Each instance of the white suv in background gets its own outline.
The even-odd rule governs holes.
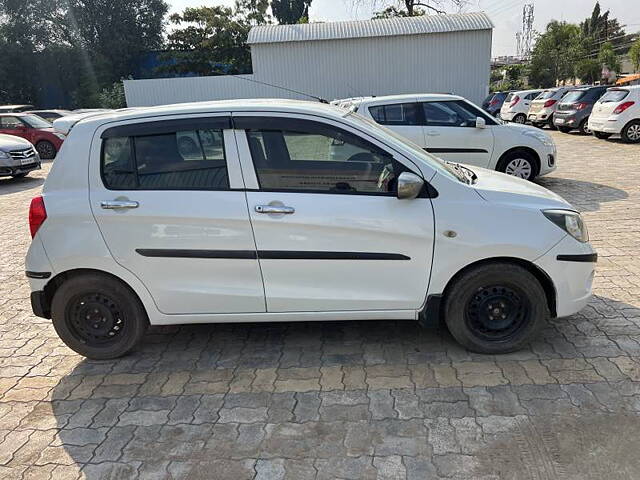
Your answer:
[[[495,170],[532,181],[536,176],[548,174],[556,168],[557,153],[554,141],[548,134],[530,126],[506,124],[492,117],[477,106],[460,96],[441,94],[414,94],[341,100],[333,102],[343,108],[348,108],[402,135],[443,160],[467,164]]]
[[[566,93],[576,87],[557,87],[559,88],[548,89],[543,91],[532,101],[528,111],[528,119],[531,124],[540,128],[546,125],[555,131],[556,128],[553,122],[553,117],[560,101]]]
[[[531,102],[543,91],[539,90],[525,90],[509,93],[500,110],[500,118],[505,121],[521,124],[526,124]]]
[[[32,241],[25,263],[34,314],[51,319],[57,332],[69,347],[88,357],[102,359],[124,355],[141,339],[148,325],[199,323],[392,319],[437,322],[443,319],[456,339],[474,352],[501,353],[521,348],[551,318],[576,314],[589,300],[597,257],[579,213],[559,196],[535,184],[488,170],[444,163],[403,138],[354,113],[318,103],[277,100],[244,100],[130,109],[59,122],[69,135],[44,185],[42,195],[32,200],[29,216]]]
[[[620,134],[623,140],[629,143],[640,143],[640,86],[633,86],[629,87],[610,88],[595,104],[588,123],[589,128],[598,138],[605,139],[615,134]]]

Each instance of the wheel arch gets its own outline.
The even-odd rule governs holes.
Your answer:
[[[134,288],[127,282],[120,277],[112,273],[100,269],[84,268],[78,268],[65,271],[56,275],[48,281],[43,290],[44,292],[44,304],[49,319],[51,314],[51,304],[55,294],[62,284],[71,279],[82,275],[91,274],[96,274],[111,278],[119,282],[127,288],[138,300],[146,312],[146,306]]]
[[[493,257],[476,261],[467,265],[461,269],[450,278],[445,287],[441,296],[441,305],[443,305],[452,287],[459,278],[465,273],[480,266],[497,263],[508,263],[522,267],[533,275],[538,280],[544,291],[547,300],[547,304],[552,318],[557,317],[556,299],[557,297],[556,290],[552,280],[547,273],[533,263],[523,259],[512,257]],[[444,310],[440,308],[440,314]]]

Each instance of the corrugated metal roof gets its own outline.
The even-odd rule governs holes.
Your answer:
[[[476,13],[441,15],[429,15],[413,17],[399,17],[387,19],[356,21],[317,23],[289,25],[267,25],[254,27],[250,30],[247,43],[252,44],[341,39],[406,35],[438,33],[448,32],[491,29],[495,26],[485,12]]]

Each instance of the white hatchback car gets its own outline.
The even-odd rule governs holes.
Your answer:
[[[500,118],[505,121],[521,124],[526,124],[530,107],[533,100],[541,94],[543,90],[524,90],[522,91],[511,92],[506,98],[500,111]]]
[[[460,96],[444,94],[421,94],[417,95],[402,95],[340,100],[333,102],[343,108],[350,108],[407,138],[443,160],[468,164],[498,171],[529,180],[541,175],[545,175],[556,169],[557,152],[555,143],[549,135],[533,127],[505,123],[493,118],[479,107]]]
[[[535,184],[488,170],[444,163],[388,130],[352,112],[317,103],[276,100],[246,100],[142,108],[58,121],[56,127],[70,134],[45,183],[42,195],[33,199],[28,217],[33,238],[26,260],[34,314],[52,319],[55,329],[68,346],[88,358],[115,358],[133,349],[149,325],[194,323],[397,319],[436,322],[443,318],[456,339],[473,351],[493,353],[509,352],[528,342],[549,316],[568,316],[582,309],[590,298],[596,258],[580,215],[559,196]]]
[[[528,112],[528,119],[531,124],[540,128],[546,125],[555,130],[556,128],[553,122],[553,116],[557,109],[559,103],[566,93],[576,87],[558,87],[556,88],[548,89],[541,92],[531,103]]]
[[[623,140],[629,143],[640,143],[640,85],[636,86],[611,88],[595,103],[587,126],[598,138],[605,139],[615,134],[620,134]]]

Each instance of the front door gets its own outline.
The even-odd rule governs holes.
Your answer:
[[[166,314],[252,313],[265,311],[264,292],[245,197],[233,132],[227,117],[203,117],[129,124],[98,130],[94,139],[90,169],[90,199],[92,211],[110,251],[116,262],[136,275],[146,286],[160,311]]]
[[[297,312],[395,310],[419,309],[426,295],[432,255],[434,221],[430,200],[426,195],[412,200],[399,200],[396,196],[397,176],[404,171],[411,170],[418,174],[419,170],[406,159],[393,157],[371,138],[367,138],[344,125],[290,117],[233,117],[247,188],[247,199],[265,286],[268,312]]]
[[[461,100],[421,102],[424,114],[424,127],[426,147],[427,151],[444,160],[487,168],[490,163],[494,146],[494,138],[491,126],[494,122],[488,115],[484,114],[473,106]],[[476,128],[476,120],[481,115],[487,123],[487,128]]]

